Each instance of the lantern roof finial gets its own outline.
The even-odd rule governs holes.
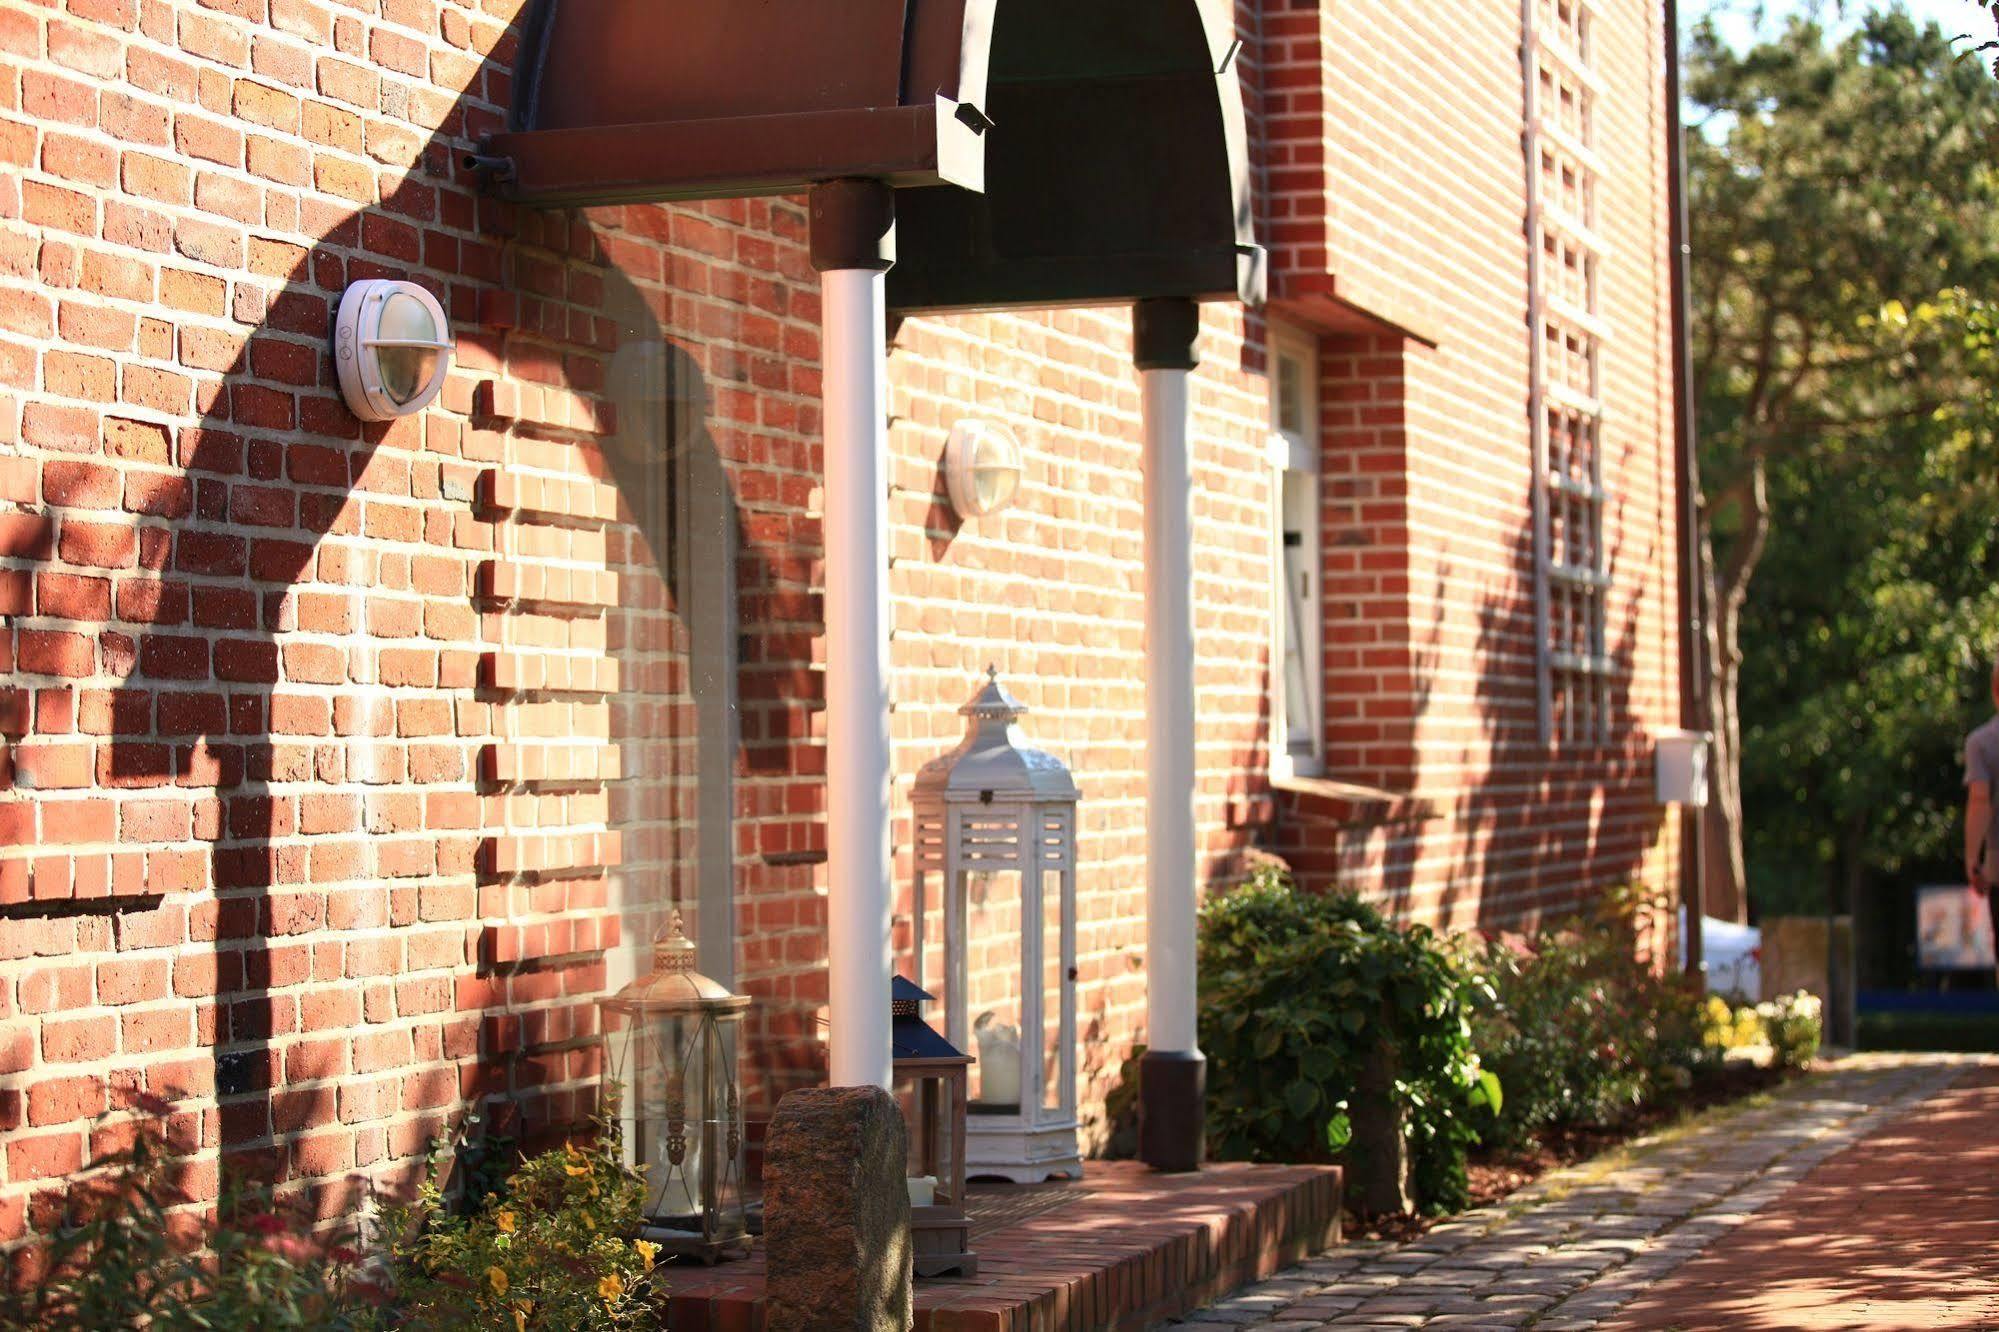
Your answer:
[[[1026,715],[1029,710],[1000,680],[996,664],[987,667],[987,683],[959,711],[960,715],[982,719],[990,718],[1010,721]]]
[[[677,907],[671,913],[668,921],[654,937],[654,956],[656,969],[665,972],[690,972],[694,970],[697,946],[685,936],[682,911]]]
[[[652,971],[633,980],[603,1004],[609,1011],[633,1014],[708,1011],[721,1015],[739,1013],[750,1004],[749,996],[739,995],[696,969],[698,950],[696,944],[685,935],[682,911],[676,906],[654,938]]]
[[[994,665],[987,668],[986,681],[958,712],[971,720],[957,749],[926,764],[917,776],[913,795],[922,800],[972,801],[987,804],[997,801],[1073,802],[1080,798],[1072,776],[1060,759],[1027,744],[1017,723],[1030,709],[1006,687]]]

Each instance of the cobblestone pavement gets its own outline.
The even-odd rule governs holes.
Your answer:
[[[1641,1138],[1602,1158],[1550,1173],[1500,1203],[1455,1217],[1408,1244],[1348,1243],[1195,1313],[1178,1325],[1185,1332],[1301,1332],[1322,1328],[1472,1328],[1575,1332],[1596,1328],[1719,1238],[1766,1207],[1822,1161],[1871,1133],[1989,1060],[1949,1055],[1860,1055],[1757,1101],[1713,1111],[1688,1125]],[[1705,1326],[1691,1309],[1688,1328]]]

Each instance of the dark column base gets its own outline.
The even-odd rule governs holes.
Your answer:
[[[1141,1160],[1160,1172],[1198,1171],[1205,1159],[1205,1057],[1198,1052],[1147,1051],[1141,1058],[1139,1074],[1139,1153]]]

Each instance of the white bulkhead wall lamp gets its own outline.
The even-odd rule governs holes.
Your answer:
[[[340,389],[350,410],[363,421],[381,421],[418,413],[438,395],[449,368],[453,347],[442,306],[430,292],[413,282],[393,279],[366,279],[351,284],[342,295],[335,320],[334,355]]]
[[[1023,469],[1021,448],[1011,433],[1001,426],[987,421],[963,420],[954,425],[944,451],[944,471],[947,491],[953,509],[963,520],[983,517],[1009,507],[1017,496]]]

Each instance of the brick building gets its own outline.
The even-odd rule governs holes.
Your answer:
[[[532,1125],[573,1123],[591,1107],[600,1061],[596,1002],[632,971],[669,903],[687,915],[706,969],[753,995],[752,1105],[822,1076],[827,946],[821,293],[799,195],[552,211],[500,202],[465,160],[507,118],[521,49],[517,0],[0,0],[0,994],[0,1244],[40,1226],[37,1205],[124,1129],[104,1112],[157,1096],[201,1194],[227,1161],[264,1166],[331,1219],[407,1173],[469,1107]],[[1270,254],[1266,305],[1206,304],[1192,396],[1198,877],[1223,886],[1261,853],[1454,929],[1523,924],[1622,880],[1671,887],[1678,842],[1653,794],[1650,735],[1678,719],[1663,38],[1656,6],[1636,0],[1536,0],[1520,9],[1243,3],[1235,16],[1257,235]],[[888,546],[895,865],[907,895],[909,779],[963,732],[958,710],[993,662],[1081,785],[1078,973],[1085,1144],[1105,1140],[1104,1102],[1145,1026],[1146,721],[1140,414],[1129,306],[908,317],[890,329]],[[364,427],[342,402],[327,349],[331,310],[354,280],[410,276],[439,295],[457,356],[439,402],[421,415]],[[939,467],[946,432],[967,416],[1010,428],[1026,453],[1018,502],[976,522],[955,518]]]

